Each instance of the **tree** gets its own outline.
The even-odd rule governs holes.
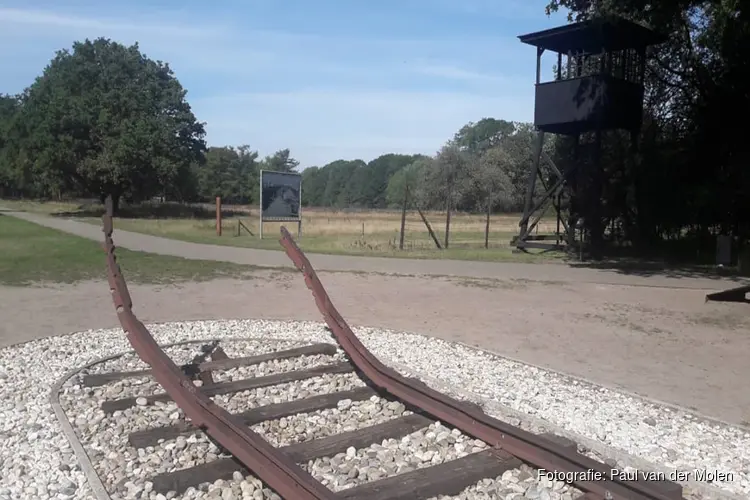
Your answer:
[[[394,174],[412,163],[422,155],[385,154],[387,155],[382,155],[368,163],[367,167],[368,175],[362,179],[366,181],[362,188],[362,199],[366,207],[375,208],[384,208],[386,205],[386,192],[389,180]]]
[[[203,124],[197,121],[185,99],[186,93],[167,64],[149,59],[141,53],[137,44],[127,47],[104,38],[92,41],[75,42],[71,51],[61,50],[26,92],[22,119],[25,136],[20,147],[30,157],[33,172],[45,191],[76,189],[102,197],[112,195],[115,208],[123,195],[131,199],[144,199],[161,193],[180,177],[190,171],[190,164],[203,161],[205,149]]]
[[[510,205],[509,201],[513,191],[513,185],[508,174],[513,164],[513,158],[507,150],[498,145],[484,152],[478,160],[470,163],[468,172],[471,184],[469,188],[472,192],[480,194],[480,198],[485,198],[479,202],[489,211],[497,202],[505,202],[506,206]]]
[[[229,147],[212,147],[207,151],[205,164],[198,167],[197,172],[199,190],[198,193],[201,198],[209,200],[219,196],[227,203],[248,203],[258,200],[259,186],[259,170],[257,161],[258,153],[250,150],[249,146],[244,145],[237,148]]]
[[[514,133],[515,129],[515,124],[504,120],[500,120],[492,118],[483,118],[476,123],[471,122],[461,128],[454,136],[453,141],[458,148],[475,154],[479,154],[495,146],[505,137]]]
[[[607,222],[623,227],[624,238],[651,249],[659,242],[690,238],[708,254],[713,253],[713,234],[734,234],[740,242],[750,240],[750,222],[742,215],[750,211],[750,176],[746,166],[750,161],[750,146],[744,138],[744,128],[732,125],[750,114],[750,96],[747,92],[746,76],[750,63],[750,20],[745,4],[737,1],[713,2],[702,0],[651,2],[635,0],[593,2],[589,0],[552,0],[547,8],[548,12],[564,7],[570,10],[569,19],[584,20],[596,15],[615,14],[656,28],[668,36],[667,42],[653,49],[645,77],[644,122],[639,135],[639,153],[632,161],[621,161],[626,143],[621,134],[609,133],[603,138],[603,165],[607,180],[601,197]],[[559,147],[572,147],[561,140]]]
[[[20,99],[14,96],[0,94],[0,194],[4,191],[19,187],[19,174],[17,162],[17,151],[16,146],[17,142],[14,137],[15,127],[21,108],[21,104]]]
[[[390,177],[386,191],[386,202],[388,207],[393,208],[399,208],[403,205],[404,191],[407,185],[410,191],[410,206],[422,196],[419,180],[424,175],[424,171],[432,167],[434,159],[427,157],[420,157],[413,162],[397,172]]]
[[[339,207],[369,207],[373,205],[368,190],[372,177],[372,170],[367,165],[357,165],[350,173],[346,182],[337,197],[335,205]]]
[[[507,162],[502,162],[503,168],[512,187],[507,194],[507,200],[510,205],[509,210],[519,210],[523,208],[529,174],[533,165],[534,144],[537,135],[533,128],[530,124],[517,124],[514,133],[503,137],[497,146],[507,154]],[[546,134],[545,148],[551,152],[552,139]],[[537,192],[537,197],[542,193]]]
[[[287,148],[276,152],[272,155],[265,158],[262,162],[261,168],[264,170],[268,170],[282,172],[294,172],[299,165],[300,162],[290,156],[290,150]]]
[[[327,182],[327,171],[316,166],[312,166],[303,170],[302,175],[302,206],[323,206],[323,198]]]
[[[326,172],[326,184],[321,201],[321,206],[334,207],[332,206],[341,207],[341,202],[345,201],[341,195],[344,191],[348,183],[349,178],[351,177],[356,169],[365,167],[367,165],[361,160],[355,160],[351,161],[343,160],[338,160],[324,166],[321,170]]]

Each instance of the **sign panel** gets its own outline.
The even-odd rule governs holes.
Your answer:
[[[301,174],[260,170],[261,194],[261,218],[266,221],[279,220],[285,220],[296,221],[300,219],[301,190]]]

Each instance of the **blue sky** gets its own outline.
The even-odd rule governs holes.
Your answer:
[[[322,165],[339,158],[368,160],[387,152],[432,154],[464,124],[487,116],[529,122],[533,115],[534,48],[519,43],[517,35],[566,23],[564,12],[548,17],[543,13],[547,0],[321,0],[252,0],[204,1],[132,0],[126,3],[79,1],[0,1],[0,93],[19,93],[37,77],[57,50],[70,47],[75,40],[104,36],[128,45],[138,40],[142,51],[151,58],[167,61],[188,93],[188,99],[198,119],[207,123],[207,138],[209,145],[249,145],[264,155],[287,146],[303,166]]]

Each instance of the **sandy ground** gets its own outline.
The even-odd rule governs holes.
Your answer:
[[[352,324],[393,328],[477,345],[494,352],[693,409],[734,423],[750,422],[750,393],[747,389],[750,352],[750,306],[743,304],[704,303],[704,290],[587,283],[432,277],[403,277],[343,272],[324,272],[319,274],[342,315]],[[251,318],[321,320],[299,273],[280,271],[260,271],[249,281],[225,280],[158,287],[130,285],[137,315],[144,322],[223,318]],[[105,282],[90,282],[65,286],[22,288],[0,287],[0,345],[93,328],[118,326]]]

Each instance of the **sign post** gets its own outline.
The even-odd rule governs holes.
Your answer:
[[[298,226],[298,240],[301,236],[302,219],[301,214],[301,174],[296,172],[283,172],[260,170],[260,201],[259,238],[263,238],[263,222],[296,222]]]

